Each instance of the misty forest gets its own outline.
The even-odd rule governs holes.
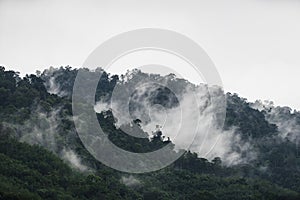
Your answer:
[[[137,153],[150,152],[171,144],[175,154],[183,151],[182,157],[166,167],[154,172],[134,174],[117,171],[103,164],[92,156],[84,146],[76,130],[72,113],[72,96],[74,83],[79,70],[84,70],[90,73],[95,73],[87,69],[79,69],[68,67],[52,68],[22,77],[16,72],[0,66],[0,199],[78,199],[82,200],[89,199],[114,200],[118,199],[165,200],[196,200],[200,199],[249,200],[260,199],[269,200],[300,199],[300,112],[287,107],[280,107],[269,101],[249,102],[238,94],[224,93],[223,88],[203,84],[195,85],[172,74],[164,76],[145,73],[138,70],[129,71],[123,75],[112,75],[101,69],[96,69],[102,74],[95,95],[95,112],[99,123],[111,142],[122,149]],[[114,99],[114,108],[109,107],[112,98],[122,98],[124,89],[152,81],[158,80],[165,83],[166,87],[154,84],[140,87],[132,94],[129,109],[130,117],[121,101]],[[224,124],[220,126],[217,119],[212,116],[219,107],[209,101],[211,95],[218,101],[224,98],[226,102],[226,116]],[[189,124],[193,124],[195,109],[201,110],[199,133],[190,147],[186,149],[186,140],[193,131]],[[174,124],[177,120],[179,107],[184,110],[189,117],[183,120],[189,120],[181,130],[183,137],[175,138]],[[199,108],[192,107],[190,103],[191,91],[198,91]],[[208,122],[213,124],[203,144],[203,133],[208,127]],[[147,137],[136,137],[126,134],[125,130],[130,130]],[[144,108],[149,105],[153,106],[150,117]],[[167,114],[170,123],[162,124],[161,119]],[[176,91],[176,96],[168,87]],[[118,115],[114,113],[114,109],[118,111]],[[211,148],[217,139],[217,144]]]

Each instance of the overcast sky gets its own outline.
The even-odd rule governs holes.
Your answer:
[[[221,76],[226,91],[235,92],[252,101],[256,99],[266,99],[273,100],[278,105],[287,105],[300,110],[300,0],[209,0],[205,1],[197,0],[184,1],[172,0],[153,0],[149,1],[137,0],[118,1],[114,0],[87,0],[83,1],[71,0],[0,0],[0,65],[19,71],[23,74],[30,73],[52,66],[56,67],[68,65],[80,67],[91,52],[104,41],[116,34],[140,28],[162,28],[176,31],[189,37],[198,43],[208,54],[215,64]]]

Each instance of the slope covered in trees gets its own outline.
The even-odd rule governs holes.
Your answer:
[[[178,160],[170,166],[157,172],[135,175],[121,173],[104,166],[90,155],[83,146],[76,132],[72,118],[71,101],[72,90],[77,70],[67,67],[58,69],[52,69],[36,75],[28,75],[23,78],[19,77],[18,73],[0,68],[0,190],[0,199],[298,199],[300,190],[300,160],[296,137],[291,137],[296,132],[296,128],[288,134],[282,134],[283,126],[265,109],[259,109],[235,94],[226,94],[227,100],[227,114],[224,130],[234,130],[240,138],[239,143],[251,145],[251,151],[255,152],[255,157],[247,162],[231,165],[225,165],[220,157],[209,160],[200,156],[194,152],[188,151]],[[150,141],[146,138],[135,138],[128,135],[115,125],[114,118],[109,111],[97,114],[99,122],[105,130],[110,140],[118,146],[133,152],[146,152],[160,148],[165,144],[159,136]],[[117,82],[126,82],[125,77],[111,76],[104,72],[97,89],[96,101],[109,99]],[[162,101],[167,104],[169,93],[165,90],[160,90],[156,99],[152,99],[156,103]],[[133,125],[141,134],[145,134],[139,125],[139,121],[134,121]],[[235,151],[240,153],[242,159],[247,157],[238,144]],[[184,85],[185,81],[177,78],[172,84]],[[297,119],[296,114],[289,113],[283,117]],[[136,71],[135,76],[147,76]]]

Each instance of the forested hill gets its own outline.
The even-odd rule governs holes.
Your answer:
[[[269,102],[258,102],[251,103],[235,94],[224,94],[221,88],[214,89],[214,96],[225,95],[227,104],[225,124],[222,130],[217,129],[210,137],[222,135],[221,142],[210,156],[206,156],[193,147],[185,152],[183,156],[168,167],[155,172],[142,174],[129,174],[119,172],[105,166],[96,160],[83,146],[77,134],[72,117],[72,103],[71,99],[74,83],[78,70],[70,67],[53,68],[21,78],[17,72],[0,68],[0,199],[156,199],[180,199],[184,200],[209,199],[300,199],[300,150],[299,146],[300,120],[300,113],[286,107],[277,107]],[[171,141],[162,140],[163,136],[169,136],[167,132],[155,136],[150,140],[146,138],[137,138],[127,135],[116,123],[115,117],[109,109],[103,109],[111,97],[116,84],[126,85],[135,84],[140,80],[164,80],[185,97],[187,87],[206,91],[207,86],[195,86],[182,79],[178,79],[174,75],[164,76],[146,74],[137,70],[121,76],[111,75],[99,69],[102,73],[95,99],[99,106],[97,113],[99,122],[112,142],[123,149],[134,152],[146,152],[160,148]],[[170,91],[164,88],[151,88],[150,99],[148,94],[142,95],[149,103],[160,104],[171,109],[179,104]],[[150,123],[146,117],[142,120],[136,120],[129,124],[122,123],[122,127],[134,128],[142,134],[147,134],[142,127]],[[132,113],[145,114],[138,112],[141,105],[133,102],[131,108]],[[203,97],[203,114],[209,106],[205,91]],[[181,145],[180,141],[173,144],[175,148]],[[119,118],[118,123],[123,121]]]

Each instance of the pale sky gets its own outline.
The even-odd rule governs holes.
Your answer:
[[[251,101],[256,99],[273,100],[276,105],[286,105],[300,110],[300,78],[300,0],[294,0],[193,0],[187,1],[179,0],[154,0],[150,1],[136,0],[119,1],[113,0],[50,0],[0,0],[0,64],[8,69],[19,70],[22,74],[35,72],[52,66],[56,67],[69,65],[76,67],[80,67],[91,52],[103,42],[113,36],[123,32],[141,28],[160,28],[172,30],[185,35],[198,43],[207,53],[215,64],[222,79],[225,90],[231,92],[235,92]]]

